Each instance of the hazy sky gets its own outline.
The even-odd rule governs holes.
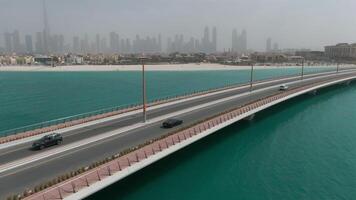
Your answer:
[[[281,48],[301,48],[322,49],[324,45],[340,42],[356,42],[356,0],[47,0],[48,13],[51,31],[57,33],[62,33],[68,36],[73,34],[82,35],[86,32],[92,35],[99,33],[103,34],[112,31],[117,31],[120,35],[133,38],[135,34],[150,35],[162,34],[164,38],[175,33],[182,33],[186,36],[201,36],[205,25],[211,26],[216,25],[218,29],[218,48],[230,47],[232,29],[235,28],[239,31],[246,28],[248,35],[248,47],[257,50],[265,48],[265,39],[270,36],[274,41],[278,42]],[[42,12],[42,0],[0,0],[0,33],[16,29],[20,30],[22,36],[26,33],[33,33],[43,29]],[[0,43],[3,44],[3,36],[1,35]]]

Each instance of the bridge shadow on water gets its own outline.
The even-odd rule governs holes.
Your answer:
[[[313,97],[318,96],[322,96],[326,98],[336,95],[338,95],[356,86],[356,82],[351,82],[350,86],[345,87],[345,85],[337,85],[318,90],[316,94],[305,94],[269,108],[256,114],[253,120],[249,121],[245,120],[240,121],[213,134],[159,161],[116,183],[89,197],[88,200],[107,199],[130,199],[131,194],[137,192],[161,178],[167,176],[181,166],[186,165],[196,159],[203,154],[209,153],[219,146],[223,145],[228,140],[240,139],[239,135],[246,133],[246,130],[256,126],[268,118],[278,115],[287,110],[288,108],[302,104],[307,106],[313,102]],[[295,115],[298,113],[289,113],[285,118],[294,117],[290,115]],[[183,184],[180,192],[184,192],[184,186]],[[264,134],[262,133],[252,133],[255,134]],[[151,197],[147,197],[146,198],[151,199]]]

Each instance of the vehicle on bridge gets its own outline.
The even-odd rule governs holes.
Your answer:
[[[173,128],[173,127],[181,125],[183,122],[183,120],[177,119],[168,119],[162,123],[162,127],[165,128]]]
[[[32,148],[36,150],[41,150],[45,148],[51,146],[58,145],[63,142],[63,138],[60,134],[56,133],[52,133],[54,134],[47,135],[38,140],[33,143]]]
[[[281,91],[285,91],[289,89],[289,86],[288,86],[284,84],[280,86],[279,89]]]

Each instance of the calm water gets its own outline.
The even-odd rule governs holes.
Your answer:
[[[0,72],[0,132],[6,130],[60,118],[111,107],[136,103],[140,103],[141,97],[141,76],[140,72]],[[177,95],[211,88],[220,87],[229,84],[248,82],[250,78],[250,71],[246,70],[240,71],[184,72],[147,72],[148,98],[151,100],[168,96]],[[256,70],[255,75],[256,80],[264,79],[279,76],[296,74],[300,74],[300,69],[274,69],[272,70]],[[331,70],[323,68],[314,68],[312,69],[307,69],[308,72]]]
[[[164,199],[176,200],[185,199],[198,200],[215,199],[244,199],[249,200],[272,199],[296,200],[303,199],[356,199],[356,122],[356,108],[355,104],[356,94],[356,84],[348,87],[341,86],[326,90],[315,96],[307,95],[288,102],[258,114],[256,119],[251,122],[238,123],[220,131],[213,135],[155,164],[92,196],[87,200],[111,199],[115,200]]]

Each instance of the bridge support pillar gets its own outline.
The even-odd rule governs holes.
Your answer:
[[[252,121],[254,119],[255,115],[256,114],[253,114],[245,118],[243,119],[247,121]]]
[[[350,79],[349,81],[346,81],[345,84],[347,86],[349,86],[351,83]]]
[[[317,94],[317,90],[313,90],[314,91],[310,91],[308,94],[312,95],[316,95]]]

